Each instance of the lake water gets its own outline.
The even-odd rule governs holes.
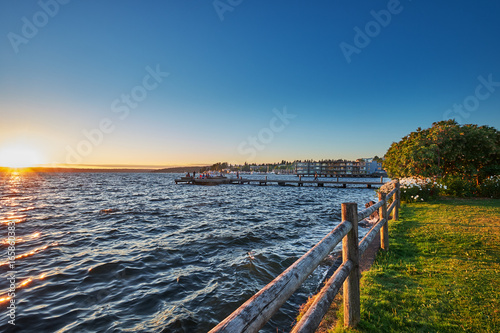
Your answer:
[[[213,327],[305,253],[340,222],[340,202],[357,202],[361,209],[367,201],[375,200],[375,191],[366,188],[298,187],[243,185],[198,186],[174,184],[174,174],[147,174],[75,173],[68,174],[0,174],[1,267],[0,298],[9,292],[7,242],[9,221],[15,221],[17,239],[15,269],[16,330],[28,332],[204,332]],[[323,263],[265,327],[263,332],[289,331],[297,313],[297,309],[317,287],[328,267]],[[0,331],[14,331],[8,321],[8,299],[0,304]]]

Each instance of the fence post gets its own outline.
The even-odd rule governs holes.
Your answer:
[[[351,260],[353,264],[353,269],[345,281],[343,286],[344,294],[344,326],[354,327],[360,322],[360,290],[359,283],[360,279],[359,266],[358,233],[358,222],[357,203],[342,203],[342,221],[350,221],[352,224],[352,228],[342,241],[343,248],[342,249],[343,262]]]
[[[399,220],[399,216],[400,200],[400,186],[399,179],[396,179],[396,183],[395,185],[397,190],[394,196],[394,200],[396,200],[396,203],[394,209],[394,220]]]
[[[384,204],[379,208],[379,218],[382,219],[386,219],[386,221],[380,231],[380,238],[381,248],[385,250],[388,250],[389,246],[388,223],[386,193],[380,192],[379,193],[379,201],[384,200]]]

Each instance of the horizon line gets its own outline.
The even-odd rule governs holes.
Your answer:
[[[62,168],[69,169],[73,168],[84,169],[150,169],[152,170],[168,168],[185,167],[202,167],[212,165],[210,164],[183,164],[161,165],[151,165],[129,164],[40,164],[32,167],[33,168]]]

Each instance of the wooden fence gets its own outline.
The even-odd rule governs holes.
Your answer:
[[[316,296],[314,301],[298,323],[293,327],[292,332],[314,332],[329,308],[331,303],[343,284],[344,290],[344,324],[351,327],[355,327],[360,319],[359,259],[378,234],[380,234],[381,248],[387,250],[389,245],[388,222],[390,214],[394,211],[393,217],[396,221],[399,217],[400,195],[400,185],[398,180],[393,180],[394,189],[387,194],[379,191],[379,201],[372,206],[358,213],[357,203],[342,203],[342,222],[311,249],[287,269],[212,329],[210,333],[226,332],[230,333],[243,332],[256,332],[265,325],[272,316],[301,285],[327,255],[342,241],[342,251],[343,263],[326,283]],[[371,215],[378,209],[379,214],[379,220],[358,244],[358,222]],[[391,197],[395,198],[388,208],[388,202]]]

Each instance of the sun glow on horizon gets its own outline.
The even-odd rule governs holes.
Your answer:
[[[24,168],[28,168],[43,164],[44,160],[41,154],[36,150],[30,147],[23,145],[13,145],[1,148],[0,149],[0,167],[12,168],[13,169]]]

